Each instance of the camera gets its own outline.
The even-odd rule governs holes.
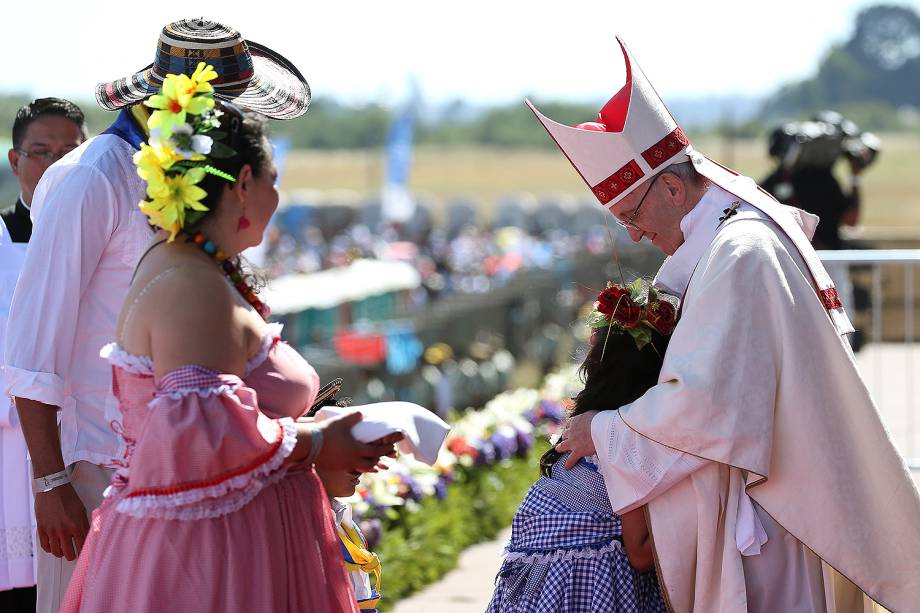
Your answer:
[[[791,171],[811,169],[830,169],[842,154],[859,170],[865,169],[875,161],[881,150],[881,140],[871,132],[864,132],[853,122],[834,111],[821,111],[813,116],[811,120],[785,123],[770,134],[768,149],[770,156],[780,160],[784,167]]]

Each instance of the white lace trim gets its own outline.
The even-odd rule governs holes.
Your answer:
[[[154,370],[152,360],[149,356],[132,355],[119,346],[117,342],[113,342],[104,346],[100,351],[99,355],[113,365],[133,374],[146,375],[154,375]],[[266,360],[271,349],[275,343],[275,339],[281,336],[284,324],[277,322],[267,323],[267,328],[261,340],[260,351],[247,361],[245,376],[248,376]]]
[[[570,561],[578,559],[598,559],[611,553],[625,553],[621,541],[614,540],[610,543],[598,549],[583,548],[575,549],[563,549],[544,552],[527,553],[523,552],[509,552],[507,544],[503,552],[504,561],[510,562],[545,563],[563,561]]]
[[[141,496],[121,499],[116,505],[116,511],[138,518],[147,518],[191,520],[220,517],[239,510],[251,501],[266,487],[277,482],[288,474],[283,462],[292,452],[297,442],[296,425],[293,419],[287,417],[277,420],[282,427],[282,441],[279,448],[269,461],[244,474],[238,475],[214,485],[172,494]]]
[[[113,342],[106,345],[100,350],[99,355],[113,365],[133,374],[144,375],[153,375],[154,373],[151,357],[134,355],[122,349],[117,343]]]
[[[266,360],[271,349],[274,345],[275,339],[280,337],[283,329],[283,324],[278,322],[267,323],[267,328],[261,339],[261,347],[259,352],[247,361],[245,376],[248,376]]]
[[[233,392],[242,386],[238,383],[218,385],[206,388],[180,388],[166,392],[157,391],[155,398],[147,405],[153,409],[160,399],[180,400],[192,394],[197,394],[201,399]]]

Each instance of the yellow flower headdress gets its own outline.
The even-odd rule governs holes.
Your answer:
[[[147,184],[146,199],[140,202],[139,207],[148,218],[150,224],[170,232],[168,240],[172,242],[181,229],[200,220],[209,209],[200,201],[208,194],[198,185],[208,173],[234,183],[236,178],[210,165],[211,159],[232,157],[235,153],[229,146],[219,142],[227,134],[217,130],[222,112],[215,107],[211,82],[218,76],[213,67],[201,61],[191,76],[171,74],[167,75],[159,92],[143,103],[153,109],[147,123],[150,133],[149,143],[142,144],[134,159],[138,174]]]

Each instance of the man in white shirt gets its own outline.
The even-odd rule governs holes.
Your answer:
[[[215,57],[215,96],[276,119],[295,118],[306,111],[310,98],[306,82],[286,59],[266,48],[243,39],[235,29],[202,18],[169,23],[160,34],[154,64],[129,77],[97,86],[96,98],[108,110],[123,109],[114,124],[101,135],[94,137],[49,168],[37,187],[32,204],[33,234],[11,308],[2,389],[14,398],[32,461],[38,539],[41,547],[38,563],[38,612],[57,612],[89,526],[90,513],[100,504],[115,468],[122,463],[124,451],[117,403],[111,392],[111,369],[99,355],[99,349],[114,339],[117,317],[130,284],[134,268],[153,234],[138,206],[146,190],[134,167],[133,156],[146,139],[147,111],[138,103],[157,91],[167,73],[193,72],[202,58]]]
[[[656,276],[656,285],[682,298],[681,315],[665,356],[659,383],[633,403],[615,410],[572,417],[557,451],[571,451],[567,465],[596,452],[614,511],[622,513],[645,505],[664,597],[674,611],[861,611],[873,605],[863,593],[892,610],[910,610],[920,599],[920,498],[884,428],[842,335],[853,331],[829,277],[809,243],[817,219],[780,204],[753,183],[695,152],[622,43],[628,83],[600,112],[598,121],[571,128],[552,121],[531,108],[598,198],[637,241],[645,237],[670,257]]]

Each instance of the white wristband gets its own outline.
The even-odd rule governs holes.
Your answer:
[[[45,476],[32,479],[32,489],[33,493],[42,493],[50,491],[60,486],[71,482],[69,469],[65,468],[64,470]]]

